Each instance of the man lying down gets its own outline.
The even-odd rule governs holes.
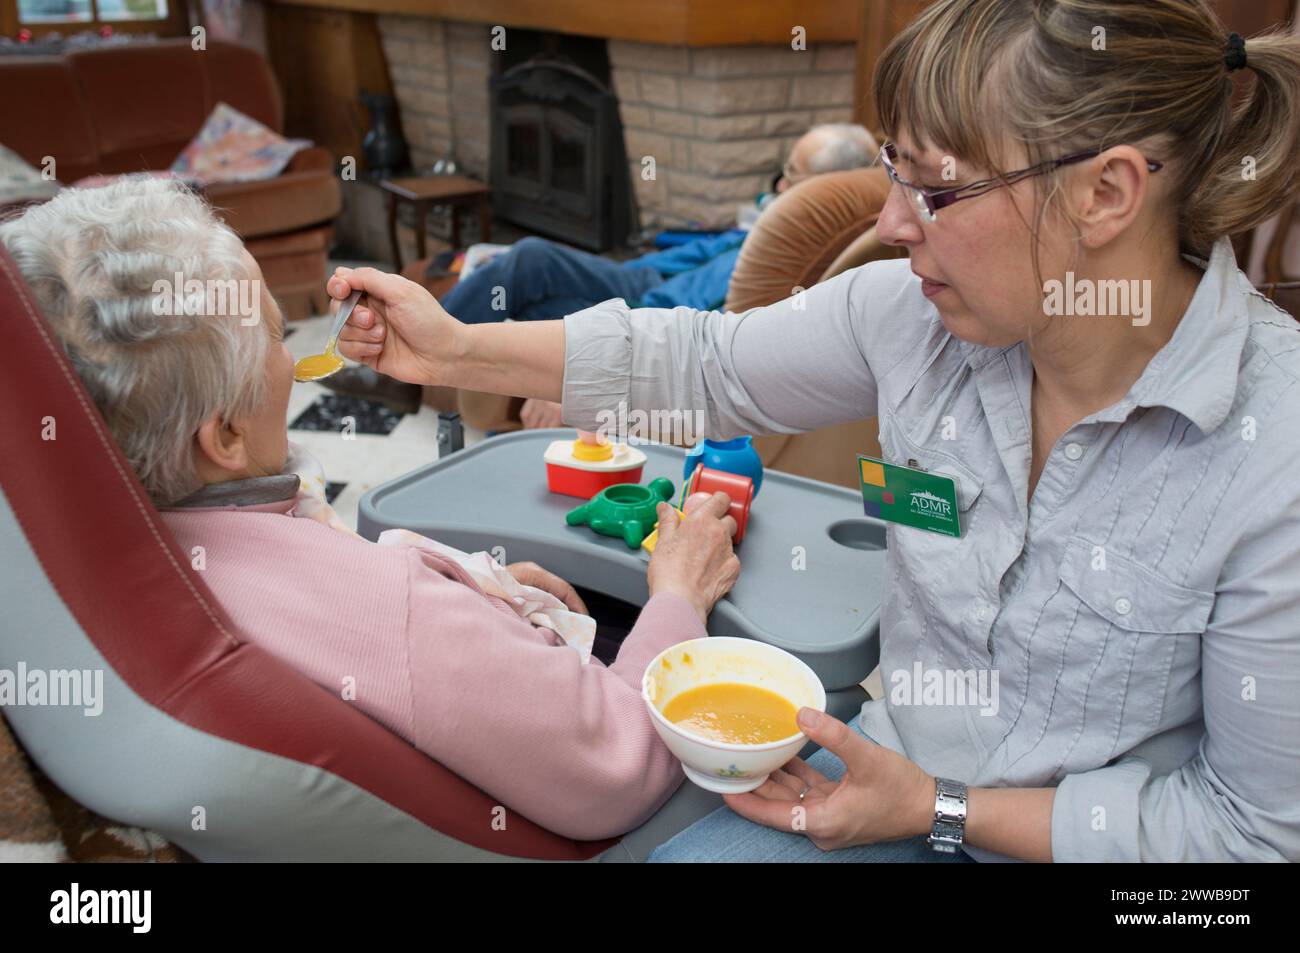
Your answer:
[[[681,519],[665,507],[665,532],[648,566],[649,598],[611,666],[601,664],[569,629],[585,608],[567,583],[529,563],[500,570],[483,554],[468,555],[400,530],[376,544],[354,534],[302,485],[287,437],[286,414],[294,375],[280,310],[262,285],[258,264],[202,200],[175,183],[141,178],[89,190],[70,189],[0,227],[0,239],[12,254],[116,440],[184,551],[203,546],[206,565],[200,575],[244,638],[282,659],[332,693],[355,685],[354,705],[513,810],[557,833],[582,840],[623,834],[648,818],[682,781],[682,770],[656,735],[639,695],[646,664],[666,646],[705,635],[704,620],[739,574],[723,495]],[[238,283],[258,294],[258,318],[160,301],[158,288],[172,288],[179,274],[185,282]]]

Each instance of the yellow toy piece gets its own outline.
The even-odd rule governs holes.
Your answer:
[[[591,463],[609,460],[614,456],[614,449],[607,443],[595,445],[585,443],[580,440],[573,440],[572,445],[572,455],[574,459]]]
[[[658,538],[658,522],[656,522],[655,527],[652,531],[642,542],[640,546],[649,553],[653,554]],[[679,516],[684,515],[683,510],[679,507],[673,507],[678,512]]]

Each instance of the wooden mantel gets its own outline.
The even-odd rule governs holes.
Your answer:
[[[693,47],[790,43],[794,26],[804,26],[808,44],[857,40],[860,0],[267,0],[270,5],[295,6],[355,12],[412,15],[582,35]]]

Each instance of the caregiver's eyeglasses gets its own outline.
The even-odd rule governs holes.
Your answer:
[[[966,185],[947,188],[931,188],[906,181],[899,176],[895,164],[899,158],[896,146],[893,142],[886,142],[881,149],[879,157],[892,182],[905,188],[923,221],[931,223],[936,222],[938,210],[961,200],[975,197],[1004,186],[1011,185],[1023,179],[1051,172],[1057,168],[1096,157],[1103,150],[1095,149],[1070,155],[1060,159],[1051,160],[998,177],[982,180]],[[1163,167],[1162,163],[1147,159],[1148,169],[1154,173]]]

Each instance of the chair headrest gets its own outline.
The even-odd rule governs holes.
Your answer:
[[[808,288],[816,284],[828,266],[849,243],[874,224],[889,194],[890,182],[883,168],[872,167],[815,175],[784,192],[761,214],[743,245],[729,284],[725,310],[738,312],[789,298],[794,287]]]

